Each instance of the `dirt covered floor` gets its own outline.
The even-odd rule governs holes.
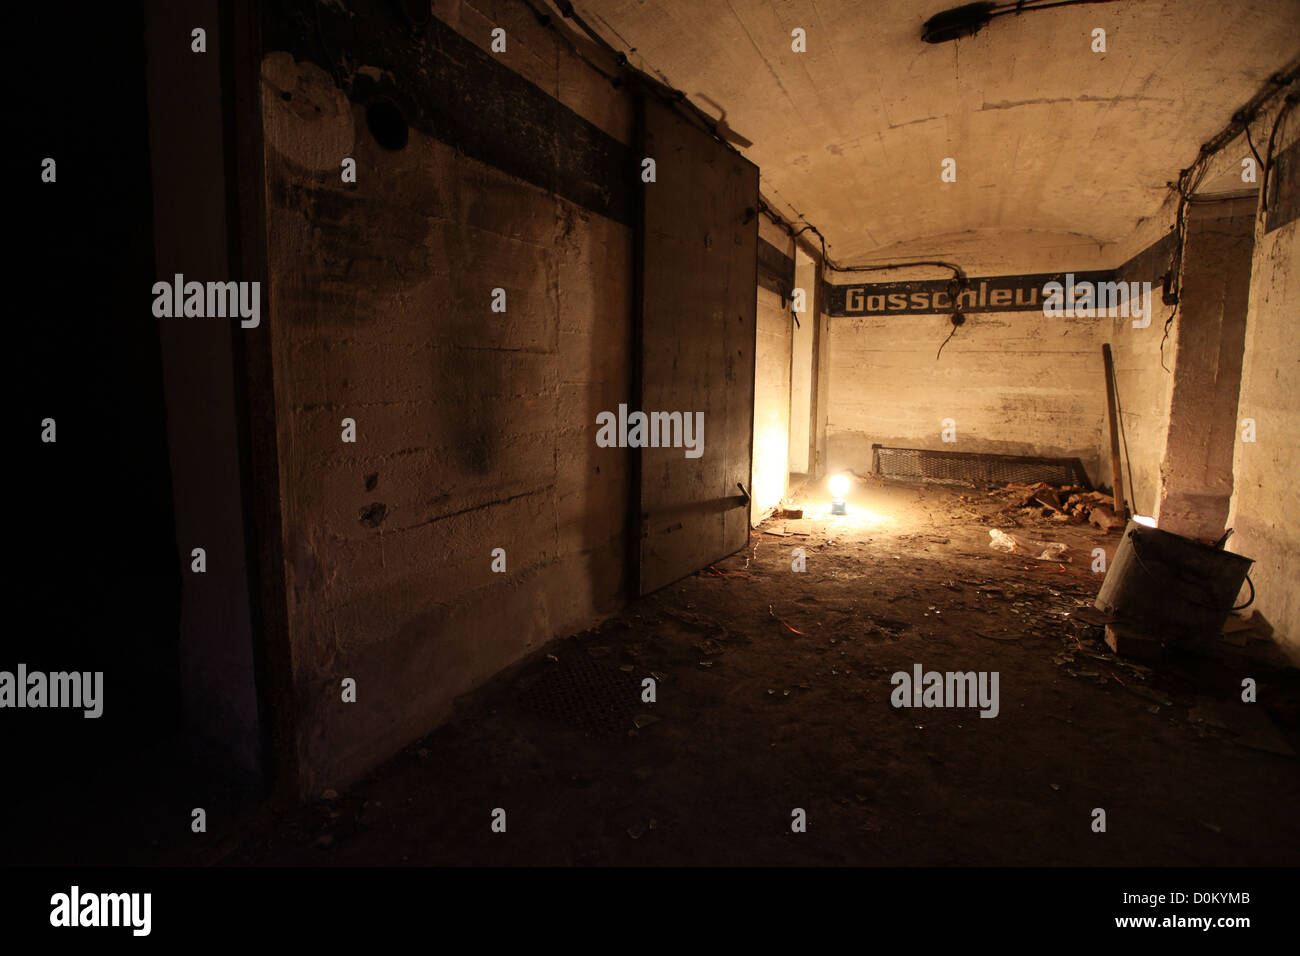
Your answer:
[[[1097,594],[1103,575],[1091,570],[1097,546],[1112,556],[1121,535],[1048,519],[1018,506],[1015,496],[982,490],[857,481],[845,517],[829,517],[826,495],[803,498],[806,518],[764,522],[745,551],[641,601],[598,628],[558,642],[461,702],[455,718],[350,790],[283,815],[262,810],[228,828],[213,820],[201,861],[230,864],[1294,864],[1300,861],[1300,770],[1290,749],[1297,745],[1297,672],[1281,668],[1268,641],[1222,642],[1174,653],[1149,669],[1114,658],[1099,629],[1068,618]],[[927,670],[999,672],[999,714],[983,720],[976,709],[908,709],[891,706],[891,674]],[[1067,545],[1069,563],[1047,562],[990,548],[990,528]],[[1260,704],[1239,703],[1244,676],[1258,681]],[[657,682],[657,702],[639,702],[643,678]],[[806,812],[806,833],[791,832],[796,808]],[[490,828],[497,807],[506,811],[506,833]],[[1105,810],[1106,832],[1093,832],[1094,809]],[[806,553],[806,571],[793,571],[795,547]]]

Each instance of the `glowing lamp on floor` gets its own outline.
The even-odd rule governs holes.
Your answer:
[[[830,478],[829,485],[832,497],[831,515],[846,515],[846,505],[844,497],[850,486],[850,481],[847,475],[838,474]]]

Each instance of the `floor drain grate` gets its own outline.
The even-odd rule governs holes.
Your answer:
[[[594,660],[581,650],[568,652],[558,663],[551,663],[542,674],[523,691],[520,699],[522,704],[530,709],[568,722],[591,734],[623,733],[632,726],[632,719],[639,705],[639,684],[632,674],[620,670],[613,665]]]

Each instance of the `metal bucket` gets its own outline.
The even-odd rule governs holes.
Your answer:
[[[1220,633],[1241,589],[1254,560],[1185,537],[1129,521],[1094,605],[1100,611],[1128,621],[1139,622],[1172,635],[1212,636]]]

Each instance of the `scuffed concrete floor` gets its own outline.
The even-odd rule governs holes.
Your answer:
[[[1022,517],[1019,533],[1069,544],[1072,564],[1052,565],[990,549],[988,528],[1014,529],[1002,514],[1008,500],[970,489],[858,482],[847,518],[829,518],[825,497],[807,499],[808,519],[764,523],[762,530],[806,532],[807,538],[754,534],[749,549],[627,608],[598,629],[553,643],[530,661],[463,700],[454,718],[352,789],[284,815],[265,810],[202,837],[168,860],[225,864],[1294,864],[1300,861],[1300,772],[1295,758],[1246,747],[1221,719],[1200,720],[1214,702],[1230,717],[1242,675],[1258,679],[1262,704],[1291,746],[1296,745],[1297,673],[1260,662],[1263,645],[1178,654],[1147,674],[1115,661],[1095,631],[1064,616],[1096,595],[1103,576],[1090,571],[1094,546],[1113,554],[1120,534]],[[637,680],[658,673],[658,701],[632,710],[659,720],[607,736],[592,735],[524,706],[523,692],[570,655],[586,655]],[[927,670],[998,670],[1001,714],[981,720],[976,710],[892,708],[890,674],[919,662]],[[807,811],[807,833],[791,833],[792,809]],[[791,571],[792,548],[807,551],[807,572]],[[507,833],[489,829],[494,808],[506,810]],[[1094,807],[1106,810],[1107,832],[1091,831]]]

